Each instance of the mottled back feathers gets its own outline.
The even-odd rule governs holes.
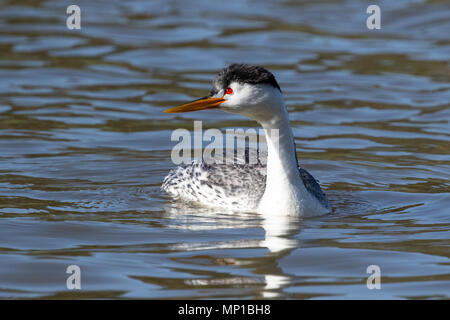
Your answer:
[[[246,148],[244,158],[239,159],[235,157],[235,161],[233,164],[204,162],[195,161],[188,165],[181,166],[171,171],[162,184],[162,189],[177,199],[197,202],[208,206],[219,207],[228,207],[237,210],[255,211],[264,192],[266,183],[266,173],[267,169],[266,164],[267,153]],[[299,167],[299,173],[307,191],[319,201],[324,207],[329,208],[329,204],[325,195],[316,181],[306,170]],[[253,164],[249,164],[249,158],[257,156],[257,163]]]

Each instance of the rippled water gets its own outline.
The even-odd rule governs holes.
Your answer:
[[[381,1],[382,29],[373,31],[366,29],[366,9],[370,2],[362,1],[156,1],[76,1],[82,12],[82,30],[67,30],[65,10],[70,1],[0,1],[0,297],[11,298],[316,298],[450,298],[449,238],[450,116],[449,106],[450,8],[448,1]],[[232,214],[178,206],[159,190],[162,179],[173,166],[170,158],[172,129],[193,127],[193,119],[203,120],[204,128],[253,127],[257,124],[244,118],[215,111],[169,115],[162,110],[208,93],[211,79],[219,69],[232,62],[260,63],[274,72],[286,96],[301,164],[319,179],[335,210],[331,216],[309,219],[272,220],[255,214]],[[74,264],[81,267],[81,290],[66,289],[66,267]],[[369,290],[366,285],[368,265],[381,267],[381,290]]]

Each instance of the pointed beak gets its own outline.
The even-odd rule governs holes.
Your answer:
[[[171,108],[164,111],[166,113],[171,113],[190,112],[202,110],[206,109],[210,109],[219,108],[219,105],[226,101],[226,100],[222,98],[204,97],[199,99],[198,99],[186,104]]]

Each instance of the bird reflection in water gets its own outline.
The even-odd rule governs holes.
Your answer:
[[[232,268],[244,268],[246,276],[235,276],[236,272],[232,272],[232,277],[219,277],[189,279],[184,282],[189,286],[212,287],[221,286],[229,288],[255,286],[259,287],[258,294],[262,298],[277,298],[280,294],[280,290],[283,286],[288,285],[291,279],[290,275],[285,273],[279,265],[279,260],[288,255],[295,249],[300,247],[299,241],[295,236],[301,231],[302,223],[302,218],[284,215],[270,215],[266,216],[251,212],[218,211],[212,208],[203,207],[177,201],[175,201],[165,208],[169,228],[182,229],[197,232],[208,232],[212,231],[212,235],[208,235],[208,240],[204,242],[187,242],[173,244],[171,249],[187,252],[199,252],[198,256],[207,257],[214,264],[220,266],[228,266]],[[253,257],[249,256],[242,258],[229,257],[228,255],[220,255],[220,252],[231,249],[268,250],[264,255],[257,254]],[[250,268],[252,276],[247,275]],[[261,228],[264,232],[261,238]],[[217,237],[222,237],[218,241]]]

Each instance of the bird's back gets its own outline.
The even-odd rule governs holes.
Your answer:
[[[266,164],[267,152],[246,148],[243,156],[239,157],[237,151],[230,164],[223,161],[218,162],[211,158],[200,161],[194,161],[190,164],[178,167],[170,172],[164,180],[161,188],[176,199],[192,201],[209,206],[228,208],[234,210],[252,211],[256,209],[265,190],[267,169]],[[299,173],[307,191],[319,201],[324,207],[329,208],[329,202],[316,180],[304,169],[299,167]]]

